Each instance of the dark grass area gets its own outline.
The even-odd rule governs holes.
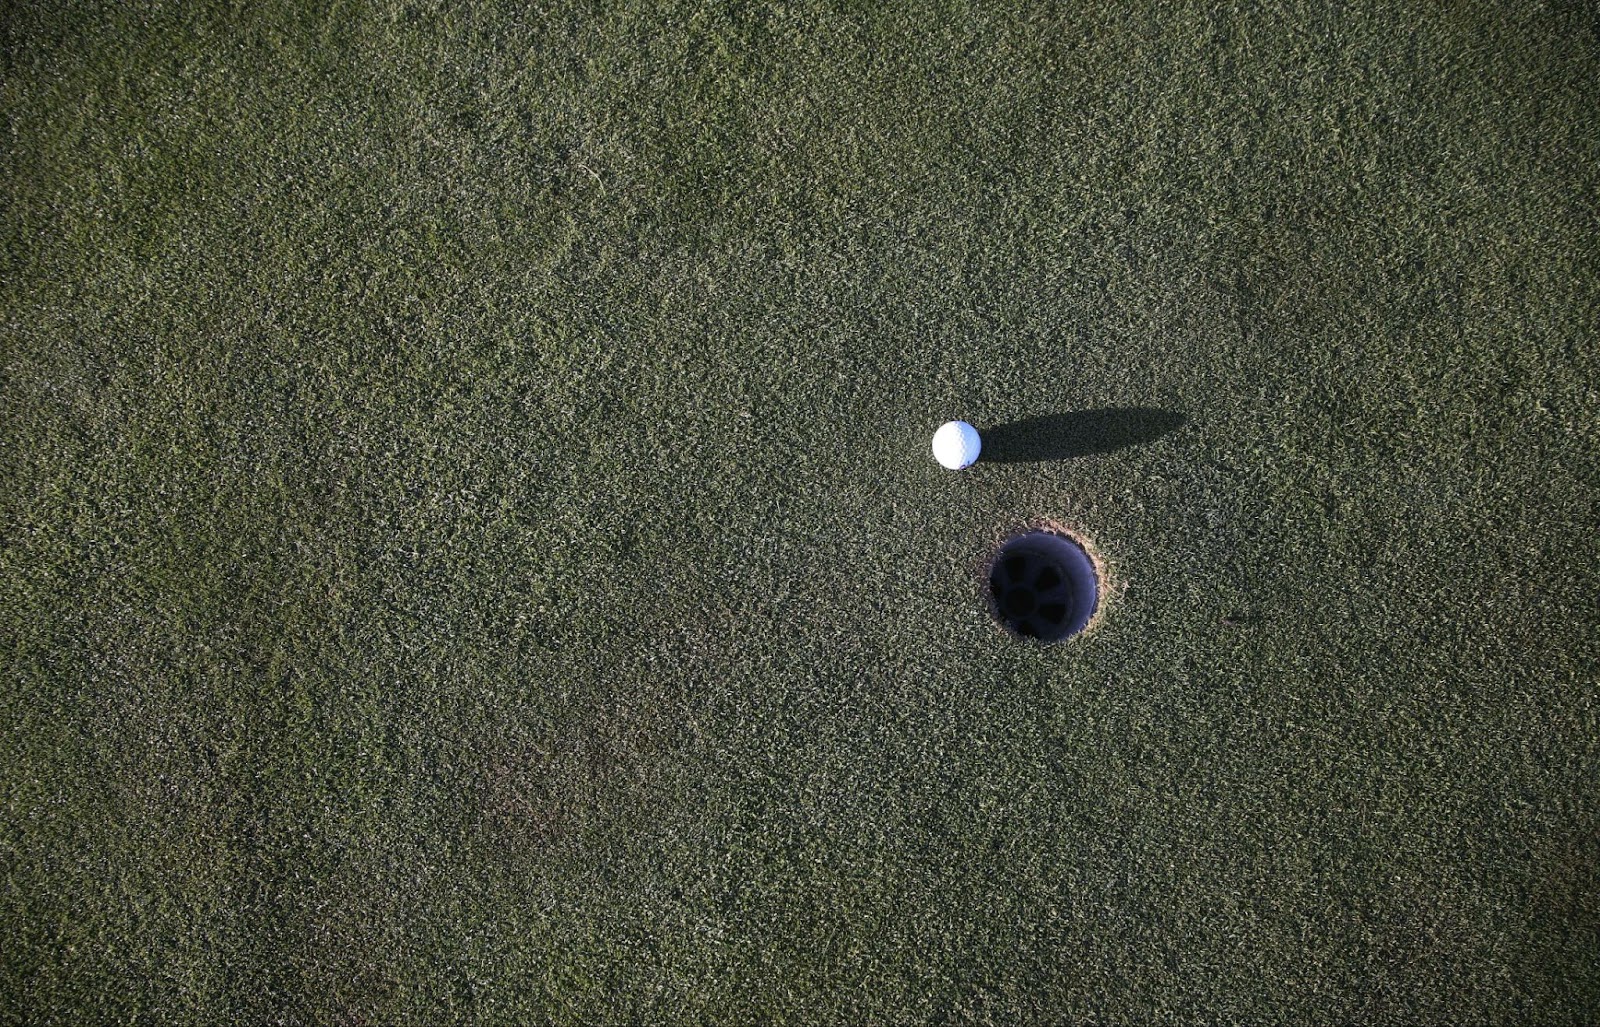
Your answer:
[[[982,459],[994,463],[1033,462],[1064,460],[1111,452],[1130,446],[1151,442],[1181,427],[1187,420],[1182,413],[1145,408],[1103,408],[1037,416],[987,427],[982,434]]]
[[[88,4],[13,3],[3,10],[4,195],[0,375],[0,1008],[7,1020],[319,1021],[982,1020],[1582,1021],[1600,1014],[1599,552],[1600,40],[1590,4],[972,8],[782,5]],[[1113,589],[1094,633],[1050,649],[1013,640],[986,613],[986,563],[999,540],[1043,518],[1080,532],[1104,557]],[[932,429],[956,416],[984,428],[1046,423],[1009,441],[1033,457],[945,473],[927,455]],[[1061,433],[1090,411],[1165,416],[1079,453]]]

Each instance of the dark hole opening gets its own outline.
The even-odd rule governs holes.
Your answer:
[[[994,615],[1013,634],[1049,642],[1062,640],[1083,631],[1098,607],[1099,585],[1093,562],[1079,543],[1069,537],[1046,531],[1033,531],[1008,540],[998,553],[989,576]]]

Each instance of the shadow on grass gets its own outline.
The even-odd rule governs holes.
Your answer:
[[[1131,407],[1127,408],[1106,408],[1040,416],[994,426],[982,431],[982,461],[998,463],[1054,461],[1110,452],[1154,440],[1181,427],[1188,420],[1184,414],[1153,408]]]

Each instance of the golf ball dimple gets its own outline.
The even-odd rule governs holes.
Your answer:
[[[947,469],[961,469],[969,466],[977,460],[981,449],[981,439],[977,430],[969,423],[962,421],[951,421],[942,425],[933,436],[932,448],[935,459]]]

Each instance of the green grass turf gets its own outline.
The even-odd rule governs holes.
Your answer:
[[[6,1019],[294,1022],[986,1020],[1571,1021],[1600,1015],[1600,508],[1600,41],[1591,4],[1107,5],[997,12],[989,5],[586,5],[298,4],[20,3],[4,10],[3,376],[0,380],[0,1011]],[[1116,591],[1093,635],[1052,649],[1008,639],[986,614],[979,578],[994,543],[1037,518],[1077,528],[1102,551]],[[958,416],[982,426],[1125,405],[1183,416],[1176,431],[1111,452],[942,472],[926,448],[937,423]]]

